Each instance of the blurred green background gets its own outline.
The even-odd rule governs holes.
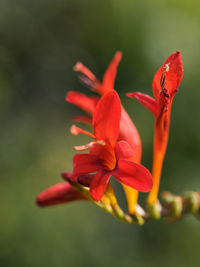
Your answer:
[[[123,59],[120,64],[115,86],[121,97],[123,103],[140,131],[143,143],[143,163],[151,169],[152,157],[153,119],[150,113],[134,101],[124,97],[124,92],[139,90],[152,95],[151,87],[152,79],[157,69],[172,52],[179,50],[183,53],[184,77],[173,105],[170,139],[163,171],[161,190],[169,190],[175,193],[180,193],[185,190],[196,190],[200,188],[200,128],[199,124],[200,74],[199,60],[200,56],[200,2],[196,0],[141,1],[127,0],[56,0],[1,0],[0,5],[0,111],[1,122],[0,141],[1,158],[0,195],[0,267],[22,266],[68,266],[72,267],[95,266],[121,266],[125,267],[160,266],[199,266],[200,262],[199,248],[200,236],[200,223],[191,216],[173,224],[167,224],[162,221],[148,223],[142,227],[123,224],[91,204],[78,202],[45,209],[35,206],[35,197],[47,187],[60,181],[60,173],[65,170],[72,171],[72,146],[76,144],[84,144],[88,137],[71,137],[69,130],[72,116],[82,112],[64,101],[67,90],[78,90],[84,92],[90,92],[78,80],[72,68],[78,60],[82,61],[100,78],[116,50],[123,51]]]

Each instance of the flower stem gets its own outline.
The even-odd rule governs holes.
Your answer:
[[[156,202],[158,196],[160,181],[161,174],[163,162],[164,157],[163,153],[154,153],[154,157],[152,173],[153,179],[153,185],[152,189],[149,194],[147,202],[148,204],[152,204]]]

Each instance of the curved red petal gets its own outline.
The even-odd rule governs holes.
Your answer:
[[[79,107],[86,112],[90,114],[92,114],[94,111],[98,101],[99,101],[99,97],[95,96],[88,96],[82,93],[77,92],[73,91],[69,91],[66,96],[65,100],[70,103],[75,105]]]
[[[118,181],[131,187],[139,191],[144,192],[148,192],[151,190],[153,183],[152,176],[150,172],[143,166],[134,162],[128,160],[122,159],[118,161],[117,169],[116,170],[112,172],[112,174]]]
[[[107,185],[109,181],[110,176],[111,176],[109,172],[101,171],[99,171],[95,176],[90,186],[90,194],[94,200],[99,201],[103,195],[106,189]]]
[[[80,193],[73,188],[69,183],[65,182],[64,183],[60,183],[53,186],[52,186],[41,193],[39,195],[37,198],[37,204],[42,207],[55,205],[73,201],[78,200],[86,200],[86,198]]]
[[[102,168],[101,164],[97,156],[89,154],[83,153],[81,154],[76,154],[73,159],[73,166],[74,168],[73,173],[73,177],[75,177],[86,174],[98,171],[99,170]]]
[[[165,72],[166,76],[165,81],[165,86],[170,94],[175,90],[177,89],[182,79],[183,75],[183,66],[181,57],[181,53],[178,51],[177,51],[167,58],[167,59],[164,63],[159,69],[156,73],[153,79],[152,87],[153,89],[153,94],[158,101],[161,89],[160,80],[161,80],[161,76],[164,70],[166,70]]]
[[[146,94],[145,94],[138,92],[134,92],[132,93],[127,93],[126,95],[131,98],[133,98],[137,100],[145,107],[156,117],[158,114],[158,105],[157,101],[153,98]]]
[[[119,135],[120,122],[121,116],[121,104],[120,99],[117,93],[113,90],[102,96],[102,97],[99,101],[94,112],[93,119],[93,131],[96,139],[105,141],[106,142],[112,146],[114,146],[116,142]]]
[[[117,51],[115,54],[108,67],[104,74],[102,84],[100,89],[100,93],[103,94],[108,92],[113,89],[114,89],[114,85],[117,72],[117,68],[121,60],[122,56],[122,55],[121,51]]]
[[[134,160],[135,156],[135,154],[132,148],[126,141],[123,140],[118,142],[115,148],[115,152],[117,159],[117,160],[122,159]]]

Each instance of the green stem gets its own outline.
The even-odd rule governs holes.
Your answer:
[[[191,214],[195,215],[200,220],[200,192],[194,191],[189,192],[185,192],[182,196],[175,195],[169,192],[163,192],[161,195],[162,202],[161,203],[157,200],[154,204],[148,204],[147,208],[147,212],[145,211],[137,204],[134,215],[126,214],[116,202],[115,204],[109,203],[97,202],[92,199],[89,192],[89,188],[83,186],[73,182],[69,181],[70,184],[78,191],[83,194],[85,198],[112,215],[124,223],[142,225],[147,221],[151,219],[155,219],[157,220],[163,218],[168,218],[173,221],[180,219],[186,215]]]

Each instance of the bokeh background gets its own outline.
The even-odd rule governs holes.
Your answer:
[[[134,101],[123,96],[125,92],[138,90],[152,95],[151,84],[154,73],[171,53],[179,49],[182,53],[184,68],[184,77],[173,105],[170,139],[163,171],[161,190],[169,190],[175,193],[180,193],[185,190],[196,190],[200,188],[200,128],[199,124],[200,78],[200,2],[196,0],[151,1],[119,0],[0,0],[0,116],[1,120],[0,143],[1,156],[0,195],[0,267],[27,266],[31,267],[42,266],[52,267],[57,266],[81,267],[86,266],[121,266],[125,267],[134,266],[140,267],[145,266],[174,266],[178,267],[199,266],[200,223],[191,216],[173,224],[168,224],[161,221],[148,223],[142,227],[123,224],[91,204],[78,202],[45,209],[38,208],[35,203],[36,195],[49,186],[61,181],[60,173],[65,170],[72,171],[72,146],[76,144],[84,144],[88,137],[74,137],[69,134],[70,118],[82,112],[65,101],[65,93],[72,89],[87,93],[90,91],[80,84],[72,68],[77,61],[83,61],[101,80],[104,70],[117,49],[123,51],[123,59],[120,64],[115,86],[121,97],[123,103],[133,119],[140,132],[143,143],[143,163],[151,170],[152,157],[153,119],[150,113]]]

